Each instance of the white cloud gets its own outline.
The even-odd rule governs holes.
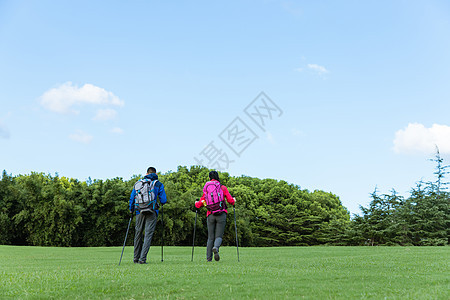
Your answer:
[[[80,143],[88,144],[93,140],[93,136],[90,135],[80,130],[79,129],[76,133],[69,135],[70,139]]]
[[[118,127],[113,128],[111,129],[111,133],[120,134],[121,134],[125,131],[124,130]]]
[[[441,153],[450,153],[450,126],[445,125],[433,124],[431,128],[427,128],[423,125],[419,123],[411,123],[404,129],[399,130],[395,133],[394,146],[394,151],[397,153],[407,153],[420,152],[430,154],[435,153],[435,146],[438,146]]]
[[[323,75],[329,73],[329,72],[325,67],[315,64],[308,64],[307,67],[312,70],[316,72],[320,75]]]
[[[102,88],[90,84],[86,84],[81,87],[74,85],[70,82],[67,82],[57,87],[46,91],[40,98],[41,105],[50,110],[59,113],[76,113],[78,112],[71,107],[82,104],[107,105],[123,106],[125,103],[112,93]]]
[[[93,119],[93,120],[102,121],[110,120],[114,119],[117,115],[117,111],[113,109],[99,109]]]

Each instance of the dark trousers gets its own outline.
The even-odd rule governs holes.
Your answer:
[[[154,211],[153,213],[142,213],[136,216],[135,236],[134,241],[134,262],[139,261],[146,262],[147,256],[149,250],[151,245],[151,241],[154,233],[157,221],[157,215]],[[144,231],[145,233],[144,238],[143,235]]]
[[[207,260],[210,261],[212,260],[212,247],[216,247],[218,250],[221,245],[226,223],[227,214],[225,212],[220,215],[216,216],[211,213],[207,218],[208,237],[207,244]]]

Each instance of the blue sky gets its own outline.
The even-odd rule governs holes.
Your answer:
[[[14,175],[42,172],[81,179],[129,178],[134,174],[141,174],[152,164],[161,172],[176,170],[179,165],[191,166],[202,156],[228,158],[227,170],[230,174],[285,180],[310,190],[319,189],[335,193],[352,213],[359,213],[359,206],[370,203],[369,195],[377,185],[381,193],[389,193],[392,187],[405,197],[418,180],[432,180],[434,164],[429,161],[437,144],[447,164],[450,158],[450,3],[446,1],[226,1],[16,1],[0,0],[0,168]],[[245,113],[256,107],[260,116]],[[262,129],[250,116],[265,122]]]

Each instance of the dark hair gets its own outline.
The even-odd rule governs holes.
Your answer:
[[[217,171],[211,171],[209,174],[209,176],[210,180],[214,179],[218,181],[219,181],[219,175]]]
[[[149,174],[152,173],[156,173],[156,168],[152,167],[150,167],[147,169],[147,173]]]

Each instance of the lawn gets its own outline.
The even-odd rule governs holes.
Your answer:
[[[205,248],[196,248],[193,263],[190,247],[164,247],[164,262],[161,262],[161,247],[152,247],[149,254],[149,265],[135,265],[132,261],[133,247],[126,247],[121,265],[118,265],[122,247],[98,248],[71,248],[0,246],[0,298],[61,299],[147,299],[151,298],[162,299],[339,299],[450,299],[450,247],[293,247],[271,248],[240,248],[240,262],[237,261],[236,247],[221,247],[221,261],[206,263]]]

